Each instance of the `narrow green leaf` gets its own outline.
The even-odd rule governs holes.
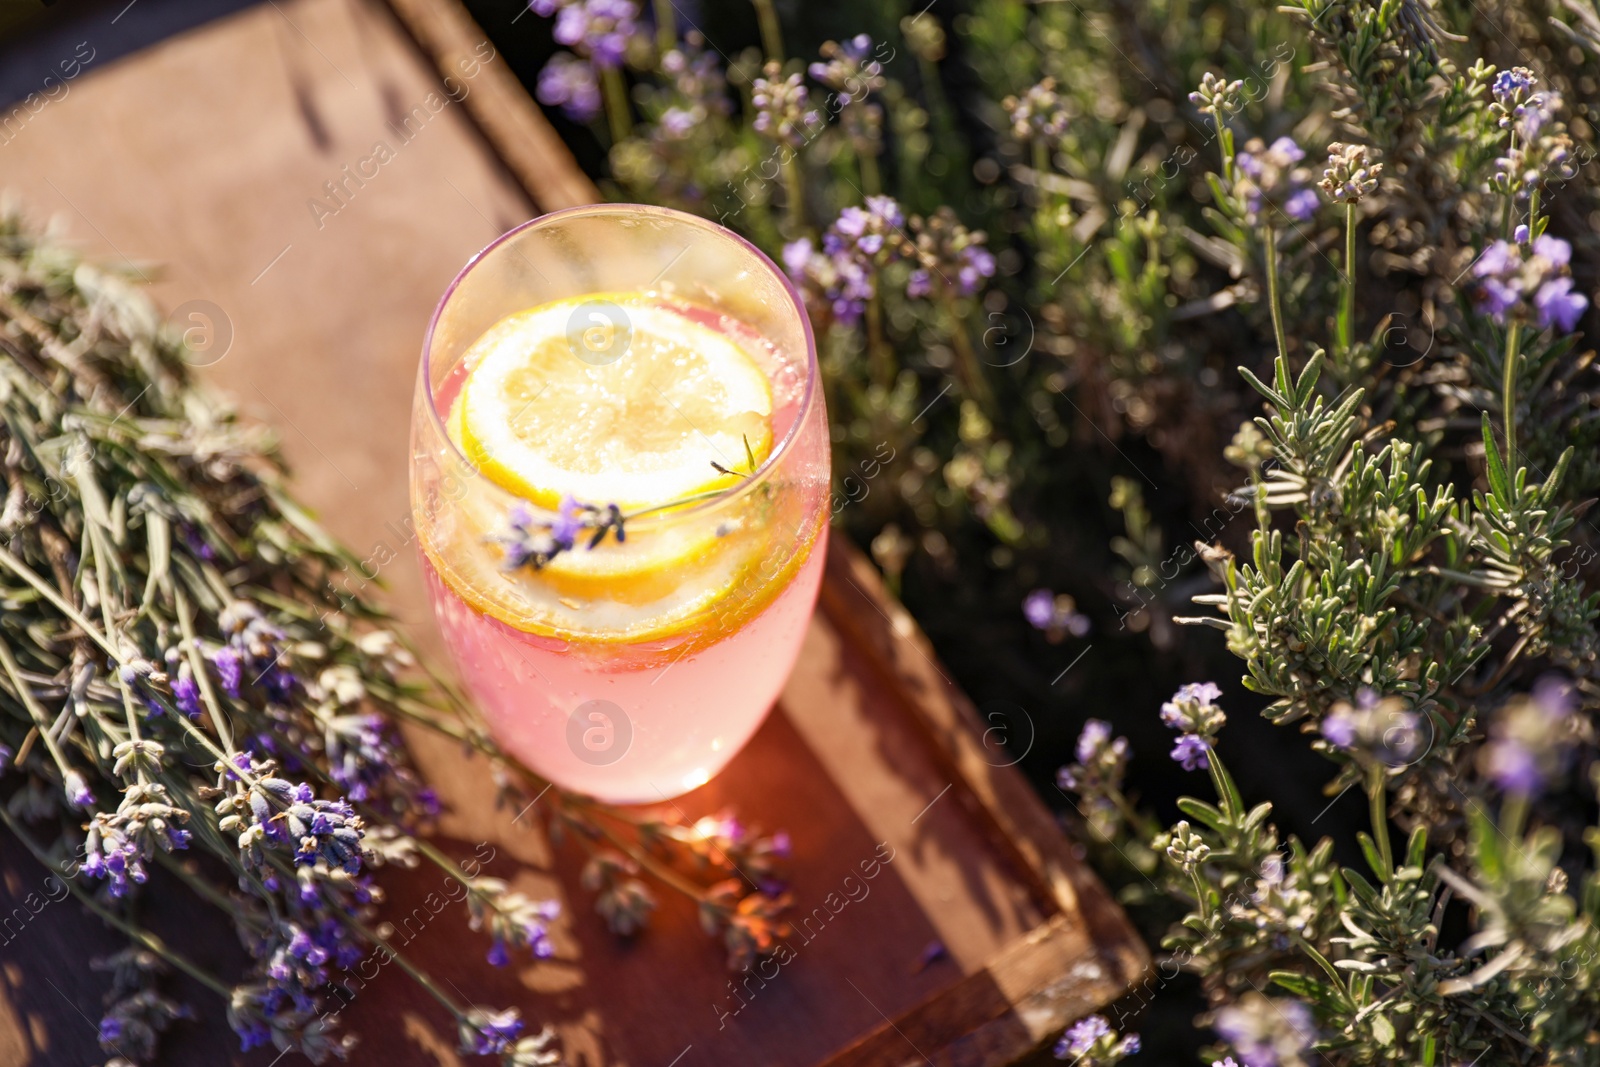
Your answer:
[[[1510,483],[1505,464],[1494,441],[1489,415],[1485,412],[1482,416],[1481,427],[1487,462],[1487,475],[1491,491],[1502,505],[1507,504],[1511,501]]]
[[[1289,399],[1281,393],[1264,383],[1248,368],[1241,365],[1237,368],[1240,375],[1259,393],[1280,408],[1286,409],[1291,406]]]
[[[1381,855],[1372,837],[1364,831],[1357,834],[1359,844],[1371,870],[1377,875],[1380,881],[1388,882],[1392,874],[1384,863]]]
[[[1224,833],[1231,824],[1219,809],[1197,798],[1182,797],[1177,800],[1177,805],[1183,813],[1209,827],[1219,833]]]
[[[1408,843],[1407,854],[1407,866],[1422,868],[1425,864],[1427,837],[1427,828],[1419,825],[1413,832]]]
[[[1321,372],[1326,356],[1325,350],[1319,347],[1315,351],[1298,377],[1295,388],[1295,400],[1298,406],[1306,404],[1310,399]]]
[[[1298,973],[1283,971],[1274,971],[1269,974],[1270,981],[1292,994],[1301,998],[1325,1003],[1334,1000],[1336,996],[1326,983]]]

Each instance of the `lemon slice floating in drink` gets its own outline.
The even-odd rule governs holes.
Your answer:
[[[626,511],[658,506],[730,485],[737,480],[712,465],[743,471],[752,457],[758,464],[771,449],[772,392],[762,368],[730,337],[655,299],[633,293],[556,302],[506,317],[477,341],[467,356],[471,368],[459,400],[462,450],[489,478],[540,507],[554,510],[565,496],[600,505],[615,503]]]
[[[595,295],[552,303],[510,315],[488,330],[466,354],[467,375],[448,418],[448,430],[465,456],[491,480],[540,508],[556,510],[565,498],[636,512],[705,497],[734,486],[766,458],[773,445],[771,388],[763,368],[731,336],[656,296],[632,293]],[[736,530],[718,530],[702,523],[630,524],[625,544],[610,537],[591,551],[582,537],[574,550],[559,554],[536,575],[523,575],[518,584],[546,587],[530,599],[583,602],[588,613],[611,616],[624,630],[653,629],[711,603],[739,579],[760,546]],[[481,516],[489,532],[505,519]]]

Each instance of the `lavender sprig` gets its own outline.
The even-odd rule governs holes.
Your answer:
[[[608,533],[618,545],[626,543],[628,523],[644,516],[666,512],[719,498],[737,490],[744,480],[754,477],[759,467],[749,441],[745,436],[744,443],[747,466],[743,471],[732,469],[712,459],[710,466],[720,474],[740,479],[741,483],[692,494],[666,503],[625,511],[613,502],[602,506],[578,501],[569,494],[564,496],[553,518],[540,518],[524,503],[515,504],[508,510],[505,528],[486,539],[502,546],[504,571],[515,571],[527,567],[539,570],[563,553],[573,551],[581,544],[591,551],[605,541]]]

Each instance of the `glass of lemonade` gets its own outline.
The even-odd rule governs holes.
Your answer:
[[[757,730],[794,663],[819,588],[827,535],[830,441],[812,334],[800,297],[773,263],[742,238],[695,216],[650,206],[600,205],[546,214],[504,235],[470,261],[443,296],[425,341],[412,425],[411,502],[427,587],[447,646],[491,731],[509,753],[554,783],[616,803],[656,802],[693,789],[718,772]]]

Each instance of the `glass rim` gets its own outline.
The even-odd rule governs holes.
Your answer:
[[[640,517],[640,521],[651,525],[725,508],[764,484],[805,429],[821,381],[815,337],[803,297],[791,279],[760,248],[733,230],[691,213],[659,206],[608,202],[559,209],[540,214],[499,235],[472,256],[450,282],[432,314],[423,340],[421,386],[427,390],[427,409],[435,433],[472,475],[527,505],[533,512],[553,514],[491,479],[461,449],[449,433],[437,403],[432,379],[433,345],[436,330],[450,300],[485,257],[526,230],[563,219],[591,215],[645,214],[701,229],[716,239],[733,240],[750,254],[778,280],[800,322],[805,351],[804,358],[805,385],[794,418],[782,438],[776,442],[756,470],[723,493],[709,499]]]

